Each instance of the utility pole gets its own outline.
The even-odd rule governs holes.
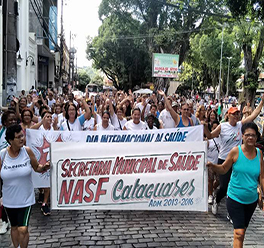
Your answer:
[[[227,87],[226,96],[228,96],[229,90],[229,76],[230,64],[230,60],[233,58],[231,57],[227,57],[228,61],[228,69],[227,82]]]
[[[3,25],[4,32],[3,53],[3,86],[2,105],[5,106],[12,100],[13,96],[16,96],[17,92],[17,61],[16,57],[17,49],[17,24],[18,6],[18,2],[13,0],[4,0],[3,3],[4,16]]]
[[[222,35],[221,50],[220,65],[219,80],[219,90],[218,99],[220,102],[221,94],[221,79],[222,67],[222,63],[223,47],[223,43],[224,45],[223,38],[224,31],[224,27],[223,25],[222,31]]]

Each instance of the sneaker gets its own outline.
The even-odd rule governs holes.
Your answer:
[[[212,207],[212,212],[215,216],[217,214],[218,210],[218,205],[219,205],[216,201],[215,199],[214,199]]]
[[[212,195],[209,195],[208,200],[208,204],[212,205],[213,203],[213,199],[214,199]]]
[[[46,215],[50,215],[50,209],[47,204],[45,204],[41,206],[41,210],[43,214],[43,215],[48,216]]]
[[[228,212],[227,214],[227,219],[231,222],[229,223],[233,224],[233,222]]]
[[[43,203],[44,197],[44,193],[39,193],[38,203],[41,204]]]
[[[0,234],[5,234],[8,230],[9,225],[8,222],[2,222],[2,225],[0,229]]]

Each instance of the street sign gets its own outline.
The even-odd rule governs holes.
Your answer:
[[[157,53],[153,53],[152,62],[152,76],[155,77],[175,78],[176,78],[178,73],[179,68],[179,55],[171,54],[165,54]]]

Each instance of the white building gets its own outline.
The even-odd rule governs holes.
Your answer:
[[[38,65],[37,61],[38,55],[37,48],[36,37],[35,33],[29,32],[29,4],[30,6],[29,0],[19,0],[19,10],[18,8],[19,14],[17,20],[17,38],[20,45],[19,52],[17,53],[17,57],[21,56],[22,60],[20,59],[17,60],[17,95],[20,95],[21,90],[25,90],[27,93],[31,88],[32,86],[36,87],[36,83],[38,79],[38,74],[37,76],[38,69]]]

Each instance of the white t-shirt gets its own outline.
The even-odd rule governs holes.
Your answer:
[[[33,103],[32,102],[27,104],[27,108],[30,108]]]
[[[75,119],[76,120],[72,123],[68,122],[70,121],[65,120],[61,125],[60,130],[67,131],[82,131],[82,125],[84,124],[85,120],[84,114],[82,115]],[[69,124],[69,129],[68,127]]]
[[[141,121],[137,124],[134,123],[133,120],[130,120],[126,122],[124,126],[124,128],[125,126],[127,130],[144,130],[148,129],[147,125],[146,123]]]
[[[213,162],[211,163],[217,164],[218,162],[218,158],[220,147],[221,139],[218,137],[216,137],[216,138],[208,140],[208,150],[207,154],[208,158],[208,162]]]
[[[127,121],[124,117],[122,120],[119,120],[116,114],[114,112],[114,115],[110,117],[112,125],[114,126],[115,130],[122,130],[124,126]]]
[[[153,125],[153,128],[151,129],[149,127],[147,123],[146,122],[147,128],[148,130],[156,130],[157,128],[157,127]]]
[[[102,119],[100,115],[96,113],[96,123],[98,124],[102,123]]]
[[[54,113],[52,115],[52,120],[54,120],[57,116],[58,118],[58,114]]]
[[[35,106],[34,107],[34,114],[37,116],[39,116],[39,108]]]
[[[175,122],[172,117],[169,111],[165,109],[163,110],[162,111],[159,116],[159,120],[162,122],[163,126],[164,129],[169,128],[174,128],[175,126]]]
[[[53,104],[57,102],[56,101],[55,99],[49,100],[48,98],[47,102],[48,100],[48,105],[51,110]]]
[[[144,117],[145,119],[150,111],[150,108],[151,106],[152,105],[148,104],[147,103],[144,114]],[[144,107],[142,104],[143,103],[138,103],[137,102],[136,106],[138,109],[139,107],[141,114]]]
[[[97,131],[98,130],[103,130],[101,131],[106,130],[114,130],[114,126],[110,124],[109,123],[107,128],[105,128],[101,125],[103,124],[101,122],[100,124],[96,124]]]
[[[85,121],[83,125],[83,130],[90,130],[90,131],[94,130],[94,124],[95,122],[93,117],[92,117],[88,120],[87,118]]]
[[[53,126],[52,125],[50,129],[45,129],[43,125],[41,125],[38,130],[52,131],[54,130]]]
[[[53,122],[56,116],[58,118],[58,122],[57,126],[59,129],[62,123],[63,122],[67,119],[63,116],[63,113],[59,113],[58,115],[54,113],[52,116],[52,118]]]
[[[194,114],[191,114],[191,118],[195,126],[196,125],[200,125],[199,121],[195,116]]]
[[[229,122],[225,122],[220,124],[221,125],[220,140],[221,138],[219,157],[220,159],[225,160],[228,154],[231,150],[233,148],[237,146],[242,144],[242,134],[241,130],[242,124],[240,120],[235,126],[230,125]]]

